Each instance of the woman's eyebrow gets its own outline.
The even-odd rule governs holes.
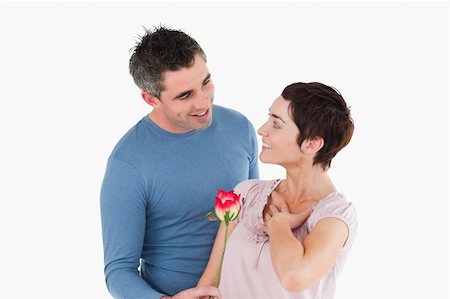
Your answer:
[[[281,117],[271,112],[270,111],[269,109],[269,115],[275,118],[279,119],[284,123],[286,123]]]

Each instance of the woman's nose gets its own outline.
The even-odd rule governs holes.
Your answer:
[[[264,129],[264,125],[262,126],[257,130],[257,134],[261,136],[265,136],[267,135]]]

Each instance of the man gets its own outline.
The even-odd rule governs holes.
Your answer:
[[[137,86],[142,90],[141,96],[153,109],[123,136],[114,149],[109,159],[101,191],[101,208],[106,282],[109,292],[116,298],[196,298],[209,295],[218,296],[216,288],[194,288],[207,263],[219,223],[207,221],[205,214],[213,209],[217,189],[230,190],[240,181],[258,177],[257,141],[254,128],[248,120],[238,112],[213,104],[214,86],[206,64],[206,55],[196,41],[183,32],[162,27],[151,30],[147,30],[136,46],[130,60],[130,72]]]

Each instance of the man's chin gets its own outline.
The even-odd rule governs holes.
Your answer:
[[[210,127],[212,123],[212,118],[208,119],[210,120],[203,122],[205,123],[198,123],[196,124],[194,129],[199,131],[204,130]]]

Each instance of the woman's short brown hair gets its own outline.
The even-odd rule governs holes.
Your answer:
[[[306,140],[319,136],[323,138],[324,144],[314,158],[313,165],[318,164],[326,171],[331,165],[331,161],[336,154],[350,142],[354,129],[354,124],[350,114],[350,110],[342,96],[337,90],[333,88],[318,82],[306,83],[298,82],[288,86],[282,91],[282,96],[285,100],[290,101],[289,107],[291,116],[298,128],[300,132],[298,139],[299,147]]]

